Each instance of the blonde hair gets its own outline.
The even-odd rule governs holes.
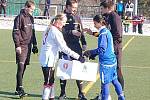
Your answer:
[[[61,21],[67,16],[63,13],[61,14],[59,14],[54,17],[51,21],[50,24],[54,24],[57,20],[61,20]]]
[[[49,23],[46,33],[47,35],[49,31],[50,30],[52,25],[58,20],[62,20],[61,21],[67,16],[63,13],[56,15],[52,20],[51,18],[50,25]]]

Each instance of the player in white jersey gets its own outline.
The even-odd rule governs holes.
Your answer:
[[[58,52],[61,51],[62,51],[67,54],[83,63],[86,60],[78,54],[73,51],[69,48],[67,47],[66,42],[65,42],[61,31],[63,26],[65,25],[67,19],[65,15],[63,14],[58,14],[60,15],[56,15],[56,17],[52,19],[52,20],[49,27],[48,27],[44,33],[43,37],[41,50],[39,60],[42,67],[42,69],[44,77],[44,84],[43,89],[42,100],[54,100],[54,68],[56,61],[58,58]]]

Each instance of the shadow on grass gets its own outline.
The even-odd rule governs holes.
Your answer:
[[[17,96],[13,93],[12,92],[0,91],[0,97],[5,98],[15,99],[19,99],[19,96]]]
[[[67,97],[67,98],[63,100],[79,100],[76,98],[72,98]],[[55,96],[55,100],[58,100],[60,98],[57,96]]]
[[[0,91],[0,97],[3,98],[17,99],[21,99],[20,98],[17,94],[16,96],[14,92],[12,92]],[[28,97],[41,97],[41,95],[35,94],[28,94],[27,98]]]
[[[0,98],[4,98],[15,99],[20,99],[20,98],[17,94],[16,96],[14,92],[12,92],[0,91]],[[38,94],[31,94],[29,93],[27,97],[40,97],[41,99],[42,96]],[[70,98],[68,97],[64,100],[79,100],[76,98]],[[58,100],[59,97],[57,96],[55,96],[55,100]]]

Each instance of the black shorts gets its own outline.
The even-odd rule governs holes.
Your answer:
[[[21,63],[19,62],[23,62],[25,65],[29,65],[30,61],[31,49],[31,45],[22,45],[21,48],[21,54],[18,54],[16,51],[16,64]]]

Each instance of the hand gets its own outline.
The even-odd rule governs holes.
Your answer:
[[[93,35],[93,31],[92,33],[91,29],[86,28],[82,30],[84,31],[82,32],[89,34],[89,35]]]
[[[87,48],[87,45],[82,45],[82,49],[84,52]]]
[[[83,55],[83,56],[90,57],[91,55],[90,50],[88,50],[84,52]]]
[[[95,58],[97,55],[96,54],[94,55],[89,56],[89,60],[92,59],[90,60],[95,60]]]
[[[72,34],[79,37],[80,35],[81,37],[81,32],[80,32],[76,30],[72,30]]]
[[[83,63],[85,62],[85,58],[81,56],[78,58],[78,62],[79,60],[82,64]]]
[[[22,54],[21,53],[21,47],[17,47],[16,49],[16,53]]]
[[[34,45],[32,49],[32,52],[35,53],[33,54],[38,53],[38,49],[36,45]]]
[[[90,55],[89,60],[95,60],[95,57],[91,56]]]

